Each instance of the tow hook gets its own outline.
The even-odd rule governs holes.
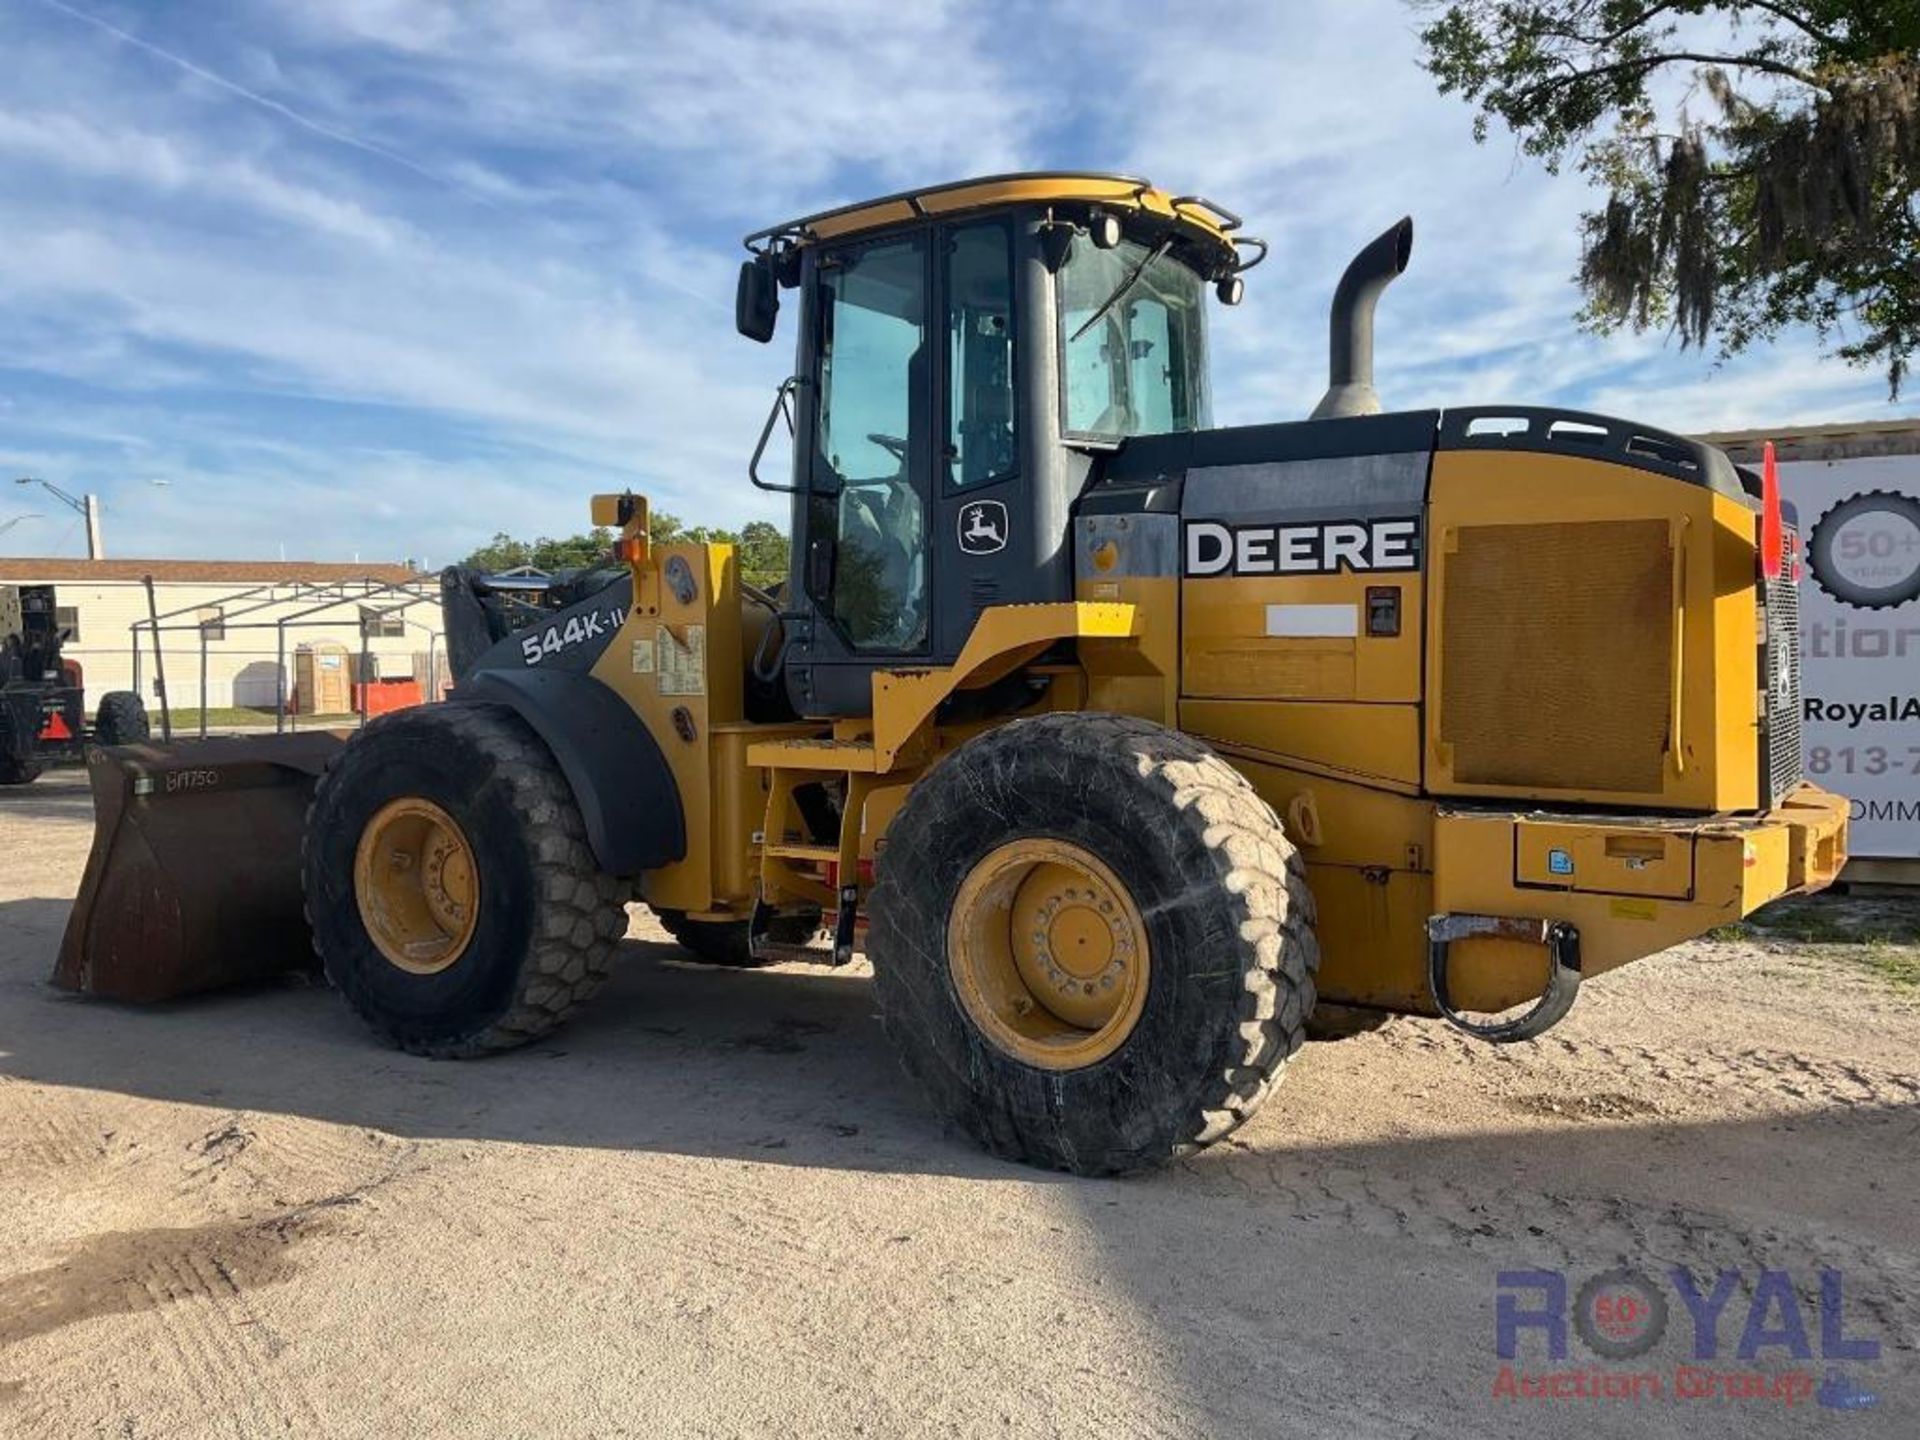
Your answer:
[[[1431,916],[1427,923],[1430,992],[1439,1014],[1462,1033],[1490,1043],[1510,1043],[1538,1038],[1566,1016],[1577,997],[1581,978],[1579,932],[1575,926],[1561,921],[1464,914]],[[1484,1024],[1469,1020],[1452,1004],[1448,972],[1451,944],[1457,940],[1476,937],[1509,939],[1546,946],[1549,957],[1549,979],[1539,999],[1527,1012],[1510,1020]]]

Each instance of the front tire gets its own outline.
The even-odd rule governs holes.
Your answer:
[[[625,926],[630,883],[602,873],[594,862],[578,807],[551,753],[519,718],[503,706],[445,704],[377,718],[349,743],[319,783],[309,815],[303,857],[308,916],[327,976],[372,1030],[403,1050],[438,1057],[468,1057],[518,1046],[551,1031],[601,986]]]
[[[151,729],[148,713],[141,697],[133,692],[110,692],[102,698],[95,717],[94,738],[102,746],[114,746],[144,742],[151,738]]]
[[[1014,721],[965,744],[917,785],[889,831],[870,904],[868,946],[882,1018],[905,1063],[943,1114],[1000,1156],[1086,1175],[1139,1170],[1221,1139],[1251,1116],[1302,1042],[1319,959],[1303,865],[1271,809],[1239,774],[1197,740],[1132,717],[1055,714]]]

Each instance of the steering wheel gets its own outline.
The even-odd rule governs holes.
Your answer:
[[[907,461],[908,443],[904,438],[877,432],[869,432],[866,439],[886,450],[904,467]]]

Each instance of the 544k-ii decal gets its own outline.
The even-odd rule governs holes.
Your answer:
[[[524,663],[533,666],[584,643],[597,640],[604,644],[618,629],[625,617],[624,607],[612,606],[584,612],[530,631],[520,641]]]

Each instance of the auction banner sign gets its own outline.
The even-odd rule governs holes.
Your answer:
[[[1822,448],[1812,435],[1796,443],[1784,436],[1780,474],[1782,496],[1796,508],[1806,563],[1799,594],[1806,773],[1813,782],[1853,800],[1849,852],[1864,858],[1920,857],[1920,453],[1798,459],[1795,454]],[[1912,448],[1920,451],[1920,425],[1911,431]]]

